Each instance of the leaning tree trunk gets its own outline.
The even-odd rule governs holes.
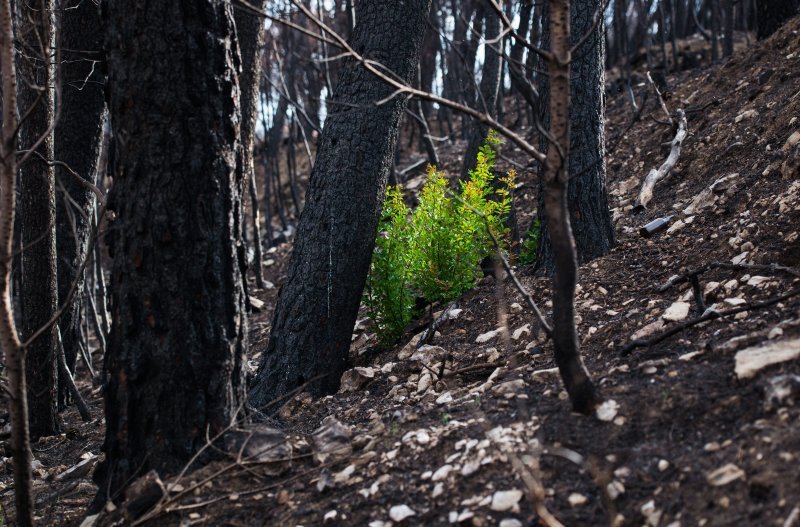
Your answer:
[[[602,23],[573,55],[570,79],[570,136],[568,208],[575,238],[579,263],[583,263],[608,253],[615,243],[615,234],[608,205],[606,181],[604,118],[605,103],[604,88],[604,43]],[[572,2],[571,17],[571,41],[573,45],[591,28],[593,15],[602,2],[598,0],[579,0]],[[538,265],[551,269],[554,261],[550,234],[544,219],[545,211],[540,211],[541,222],[540,257]]]
[[[100,490],[94,504],[123,499],[122,490],[136,477],[154,468],[162,477],[179,471],[200,447],[235,421],[244,396],[243,348],[246,325],[243,286],[236,245],[240,232],[239,108],[238,57],[232,48],[234,28],[230,3],[222,0],[197,0],[190,2],[152,0],[145,5],[127,0],[110,0],[107,4],[107,49],[109,80],[111,86],[110,113],[118,147],[114,186],[109,199],[117,217],[111,228],[113,322],[106,357],[107,384],[104,391],[106,414],[105,463],[97,475]]]
[[[55,130],[55,158],[88,182],[96,183],[105,114],[103,62],[103,35],[99,9],[94,3],[81,0],[64,0],[61,6],[60,57],[61,86],[60,117]],[[75,292],[83,291],[83,277],[77,277],[77,271],[88,254],[88,244],[95,197],[91,189],[84,185],[62,165],[58,165],[55,172],[59,191],[56,196],[56,232],[58,263],[58,295],[60,303],[64,303],[74,281],[79,279]],[[66,306],[59,322],[66,362],[69,369],[74,372],[81,339],[81,294],[76,293]],[[59,396],[62,408],[68,398],[68,387],[64,379],[59,379]]]
[[[16,56],[19,74],[19,113],[23,116],[20,128],[20,150],[35,150],[20,167],[20,210],[23,272],[20,297],[23,313],[21,333],[24,342],[51,320],[57,309],[57,290],[55,174],[52,162],[54,151],[52,127],[54,118],[54,69],[51,56],[54,46],[53,3],[49,0],[19,2],[18,7],[17,40],[25,52]],[[28,398],[31,438],[59,433],[57,406],[57,325],[52,324],[27,347]]]
[[[334,392],[346,367],[351,336],[369,267],[387,179],[392,166],[400,119],[406,105],[405,97],[394,97],[379,105],[373,104],[389,97],[395,90],[351,59],[343,66],[318,148],[305,207],[301,217],[286,280],[280,294],[274,315],[270,340],[250,393],[251,403],[259,408],[301,386],[317,396]],[[411,85],[415,77],[430,0],[409,0],[401,3],[388,0],[363,0],[357,3],[357,21],[351,45],[368,59],[379,61],[398,78]]]

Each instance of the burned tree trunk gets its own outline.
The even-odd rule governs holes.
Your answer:
[[[48,0],[37,2],[23,2],[17,5],[19,14],[17,39],[24,52],[17,55],[17,65],[20,77],[19,87],[20,135],[19,148],[24,151],[33,150],[26,162],[20,164],[20,207],[22,254],[22,279],[20,300],[23,312],[21,334],[25,341],[49,322],[57,310],[57,290],[55,174],[52,162],[54,153],[53,133],[54,109],[54,66],[52,60],[54,45],[53,4]],[[28,402],[30,411],[30,433],[33,438],[59,433],[57,409],[57,347],[58,325],[52,324],[27,347]]]
[[[370,73],[360,64],[351,59],[343,65],[319,145],[308,192],[285,282],[278,299],[269,343],[250,393],[251,404],[262,407],[298,388],[304,388],[316,396],[334,392],[346,367],[351,336],[370,263],[385,186],[393,161],[400,120],[406,105],[405,97],[393,97],[376,106],[393,93],[395,89]],[[430,0],[411,0],[399,3],[382,0],[364,0],[356,4],[356,27],[350,44],[367,59],[378,61],[396,77],[411,85],[415,77]]]
[[[789,19],[798,14],[798,10],[800,7],[800,0],[757,0],[757,38],[760,40],[766,38],[776,31]]]
[[[604,91],[604,41],[601,23],[577,51],[570,65],[570,139],[568,208],[575,238],[578,260],[583,263],[608,253],[615,243],[615,234],[608,205],[606,181],[604,119],[605,100]],[[592,18],[600,4],[599,0],[576,0],[571,8],[571,41],[573,45],[592,27]],[[542,221],[539,265],[551,269],[554,261],[547,221]],[[540,215],[546,216],[546,211],[540,211]],[[550,94],[554,91],[551,85]]]
[[[178,472],[210,435],[214,436],[233,422],[244,398],[243,346],[246,323],[243,286],[236,245],[240,232],[239,110],[238,59],[232,48],[234,29],[230,3],[219,0],[184,2],[157,0],[143,4],[121,0],[107,2],[107,51],[111,92],[110,111],[118,147],[114,186],[109,199],[117,217],[109,233],[109,248],[114,258],[111,281],[113,321],[106,358],[107,383],[104,392],[106,415],[105,463],[96,475],[100,489],[94,505],[101,505],[108,499],[119,500],[129,482],[155,468],[162,476]]]
[[[103,64],[103,39],[99,9],[94,3],[81,0],[68,0],[62,5],[60,38],[61,62],[61,97],[60,118],[55,130],[55,159],[65,164],[56,166],[57,193],[56,198],[56,231],[58,262],[58,295],[60,303],[64,303],[74,281],[79,278],[80,282],[74,290],[83,292],[83,277],[77,277],[77,271],[87,254],[95,197],[91,189],[77,180],[76,175],[92,183],[96,182],[105,113]],[[81,339],[81,294],[75,294],[65,309],[59,323],[67,367],[74,373]],[[64,380],[59,379],[59,396],[62,408],[68,397],[69,389]]]
[[[555,360],[574,409],[582,413],[590,413],[598,403],[599,398],[580,356],[575,318],[575,293],[578,263],[570,220],[567,192],[569,171],[570,109],[570,73],[569,55],[570,43],[569,0],[554,0],[550,7],[551,50],[553,57],[548,66],[550,78],[550,96],[549,101],[551,121],[550,133],[555,142],[550,144],[544,166],[544,190],[545,218],[550,235],[555,269],[553,281],[553,339]]]
[[[235,21],[242,63],[242,70],[240,75],[241,131],[243,170],[243,179],[249,190],[251,197],[251,208],[253,232],[254,270],[257,285],[260,289],[265,287],[262,263],[262,246],[260,230],[260,218],[256,188],[254,158],[255,131],[259,107],[260,86],[265,27],[262,18],[251,12],[243,10],[235,10]],[[265,10],[267,1],[263,0],[258,7]]]

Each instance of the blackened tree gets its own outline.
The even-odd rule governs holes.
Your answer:
[[[591,34],[576,51],[570,64],[570,129],[568,207],[577,250],[578,261],[583,263],[608,253],[614,244],[615,234],[608,205],[606,181],[604,119],[605,104],[604,85],[604,68],[605,54],[602,22],[593,30],[593,17],[602,2],[598,0],[575,0],[571,5],[570,35],[573,46],[591,29]],[[540,210],[541,239],[539,264],[548,268],[552,266],[553,259],[549,234],[544,216],[544,211]]]
[[[278,299],[269,343],[250,393],[252,405],[261,407],[307,383],[306,389],[314,395],[330,394],[338,388],[341,375],[346,368],[352,332],[371,259],[376,230],[387,180],[392,166],[400,119],[406,106],[405,97],[391,97],[395,89],[367,71],[358,61],[349,58],[341,69],[333,98],[328,104],[329,112],[318,146],[318,151],[286,278]],[[424,35],[430,0],[393,1],[389,0],[363,0],[356,4],[356,25],[351,41],[352,48],[369,60],[376,61],[406,84],[412,84],[417,72],[421,43]]]
[[[117,217],[110,229],[109,249],[112,254],[112,326],[106,357],[107,383],[104,390],[106,418],[105,463],[96,474],[100,489],[94,505],[121,498],[124,487],[137,476],[155,468],[162,476],[178,471],[205,442],[206,434],[215,435],[233,422],[243,401],[244,293],[236,246],[240,234],[239,105],[238,66],[231,3],[223,0],[157,0],[146,3],[111,0],[107,2],[106,44],[111,95],[109,107],[117,144],[115,179],[109,200]]]
[[[766,38],[776,31],[785,22],[789,19],[798,14],[798,9],[800,9],[800,0],[757,0],[757,38],[762,39]]]
[[[49,0],[18,3],[17,39],[20,52],[16,55],[20,80],[19,85],[20,131],[20,148],[29,157],[20,166],[20,208],[22,255],[22,279],[20,301],[22,313],[21,335],[23,340],[29,339],[42,328],[48,326],[27,347],[26,367],[28,379],[28,397],[31,436],[35,438],[59,432],[57,408],[57,325],[47,325],[57,310],[56,231],[55,177],[53,162],[53,124],[55,116],[54,66],[52,59],[54,44],[53,3]]]
[[[83,277],[76,274],[87,253],[95,197],[91,188],[76,179],[80,177],[91,183],[96,183],[105,114],[103,62],[103,35],[99,9],[94,3],[81,0],[64,0],[60,10],[60,37],[58,42],[60,53],[60,79],[61,92],[59,118],[55,131],[55,148],[57,192],[56,197],[56,232],[58,263],[58,295],[60,304],[67,302],[59,323],[67,366],[73,373],[81,339],[81,294],[76,294],[69,300],[67,296],[75,280],[80,280],[75,291],[83,291]],[[64,380],[59,378],[62,404],[68,391]]]

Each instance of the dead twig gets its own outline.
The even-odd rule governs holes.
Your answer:
[[[663,293],[674,286],[687,281],[691,281],[693,277],[697,276],[710,270],[717,269],[753,271],[775,274],[781,273],[790,275],[796,278],[800,278],[800,271],[793,268],[776,264],[736,264],[724,262],[712,262],[690,271],[683,274],[675,276],[659,287],[656,291],[659,293]]]
[[[712,320],[725,317],[746,311],[750,311],[765,308],[771,306],[794,296],[800,294],[800,287],[791,290],[781,295],[762,301],[753,302],[734,308],[722,311],[708,310],[701,316],[676,325],[657,335],[649,339],[637,339],[630,342],[623,347],[621,351],[621,356],[627,356],[634,350],[638,348],[649,347],[662,341],[693,326]]]
[[[652,199],[655,185],[666,176],[673,168],[677,162],[681,152],[682,144],[687,135],[687,121],[685,113],[682,109],[677,109],[678,125],[678,130],[674,138],[671,143],[671,150],[669,155],[663,164],[657,169],[651,169],[644,181],[641,189],[634,206],[634,212],[643,210]]]

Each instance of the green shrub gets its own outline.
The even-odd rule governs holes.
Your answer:
[[[400,187],[390,187],[385,198],[382,215],[366,289],[365,302],[371,317],[376,323],[378,336],[381,342],[390,342],[400,337],[405,326],[411,321],[414,299],[411,291],[408,286],[409,253],[408,248],[409,244],[410,226],[408,222],[409,209],[404,203]]]
[[[385,343],[396,340],[413,317],[414,293],[429,302],[453,300],[472,287],[480,272],[479,262],[496,251],[489,231],[498,239],[503,250],[507,250],[508,230],[504,224],[511,205],[509,189],[513,187],[513,171],[496,183],[492,171],[495,161],[493,146],[500,142],[492,132],[488,140],[478,151],[475,170],[470,171],[468,180],[460,182],[458,191],[453,193],[448,190],[448,182],[443,173],[429,166],[426,182],[419,195],[419,205],[410,215],[399,188],[390,188],[387,193],[365,296],[365,300],[370,316],[377,324],[379,338]]]

